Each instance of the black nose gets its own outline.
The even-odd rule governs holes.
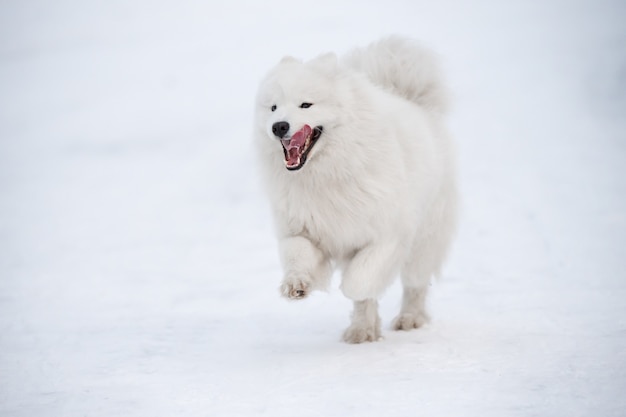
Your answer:
[[[273,132],[275,136],[282,139],[287,133],[288,132],[290,127],[289,123],[284,121],[280,121],[273,124],[272,128],[272,132]]]

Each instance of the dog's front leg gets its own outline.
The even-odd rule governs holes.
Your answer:
[[[306,297],[312,290],[321,289],[325,289],[328,285],[332,272],[331,265],[328,258],[309,239],[299,236],[286,237],[280,241],[280,245],[281,259],[285,273],[283,281],[280,289],[283,296],[290,299],[301,299]]]
[[[345,296],[354,301],[354,308],[351,323],[343,335],[343,340],[349,343],[359,343],[378,340],[381,336],[381,330],[377,299],[393,279],[399,268],[399,249],[397,243],[380,243],[368,246],[360,250],[348,263],[344,268],[341,288]]]

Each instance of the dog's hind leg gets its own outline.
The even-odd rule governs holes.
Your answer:
[[[417,287],[413,287],[405,285],[403,289],[403,294],[402,307],[400,312],[392,322],[392,328],[395,330],[409,330],[420,327],[429,321],[429,317],[426,311],[425,302],[428,290],[428,285]]]
[[[416,235],[409,254],[403,265],[401,272],[403,287],[403,297],[401,310],[398,316],[392,321],[392,328],[396,330],[408,330],[420,327],[429,321],[429,317],[426,311],[426,299],[432,277],[439,277],[447,255],[456,225],[456,195],[453,186],[450,186],[448,192],[440,197],[437,203],[432,207],[430,215],[426,217],[430,227]]]
[[[429,240],[415,243],[410,257],[405,263],[401,271],[401,275],[403,287],[403,293],[401,310],[397,317],[392,321],[392,328],[395,330],[409,330],[421,327],[430,320],[429,316],[426,311],[426,299],[430,284],[432,278],[438,275],[445,256],[445,250],[444,246],[434,241],[434,238]]]

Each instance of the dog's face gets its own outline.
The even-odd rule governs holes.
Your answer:
[[[333,55],[325,55],[306,63],[303,63],[291,57],[284,58],[267,76],[261,85],[257,98],[257,128],[263,131],[264,140],[271,140],[275,145],[276,152],[283,152],[285,168],[292,171],[301,169],[308,161],[313,161],[326,145],[324,139],[336,124],[339,111],[339,102],[336,98],[334,89],[337,70],[337,58]]]

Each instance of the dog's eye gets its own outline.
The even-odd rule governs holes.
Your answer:
[[[306,109],[307,108],[311,107],[313,104],[312,103],[304,102],[302,104],[301,102],[300,108]]]
[[[271,111],[274,112],[277,108],[277,106],[276,105],[272,105],[271,107]]]

